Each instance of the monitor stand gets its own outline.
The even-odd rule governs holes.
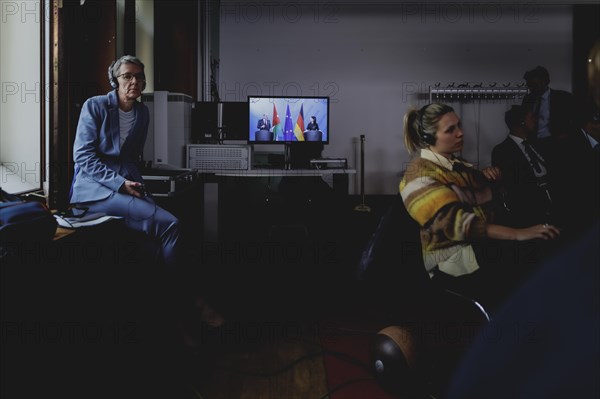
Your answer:
[[[307,169],[311,167],[310,160],[316,158],[320,158],[323,148],[323,144],[315,142],[292,142],[285,144],[286,152],[286,162],[288,166],[288,169]]]
[[[290,170],[292,169],[291,162],[291,144],[289,143],[285,143],[284,152],[284,169],[286,170]]]

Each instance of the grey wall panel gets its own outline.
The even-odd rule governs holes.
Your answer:
[[[451,4],[426,6],[395,3],[365,5],[341,3],[309,4],[282,1],[274,3],[222,1],[220,26],[220,93],[223,101],[244,101],[247,95],[327,95],[331,97],[330,117],[331,143],[325,147],[324,156],[348,158],[351,167],[359,167],[359,134],[366,134],[365,174],[367,194],[396,194],[400,175],[409,159],[402,142],[402,117],[410,106],[419,107],[427,103],[429,86],[441,82],[443,87],[450,82],[521,84],[523,72],[538,65],[545,65],[551,73],[551,88],[571,90],[572,11],[570,6]],[[463,156],[483,167],[489,165],[492,146],[503,140],[506,133],[502,115],[516,101],[453,103],[463,122],[467,136]],[[350,189],[358,192],[356,182]]]

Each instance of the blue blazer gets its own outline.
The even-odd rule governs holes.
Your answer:
[[[90,98],[84,103],[77,128],[73,152],[75,167],[75,174],[71,191],[70,203],[76,203],[103,200],[119,189],[122,184],[127,180],[143,182],[136,164],[142,153],[147,134],[149,122],[149,110],[144,104],[138,102],[134,104],[136,119],[132,130],[120,149],[119,111],[116,90],[104,95]]]

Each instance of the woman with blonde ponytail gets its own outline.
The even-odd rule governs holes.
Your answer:
[[[448,104],[429,104],[419,109],[410,109],[404,117],[404,143],[409,153],[417,156],[409,163],[398,189],[409,213],[421,226],[420,233],[425,266],[431,277],[438,275],[451,282],[454,277],[476,274],[481,265],[472,244],[483,242],[490,239],[523,241],[536,239],[547,240],[555,239],[560,233],[556,227],[546,224],[540,224],[521,229],[493,224],[492,192],[490,182],[498,181],[502,178],[499,169],[492,167],[480,171],[456,155],[463,149],[464,135],[460,119]]]

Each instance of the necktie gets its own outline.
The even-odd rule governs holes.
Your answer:
[[[543,100],[543,98],[541,97],[537,97],[533,105],[532,111],[534,115],[535,125],[536,123],[535,128],[537,132],[539,130],[540,120],[539,121],[540,117],[541,104]]]
[[[543,100],[543,99],[541,96],[537,98],[534,104],[533,110],[534,116],[535,114],[536,120],[539,116],[540,111],[541,107],[541,104]]]
[[[526,140],[525,139],[522,143],[529,158],[530,164],[534,169],[537,173],[541,173],[540,161],[541,161],[537,155],[533,150],[530,143]]]

